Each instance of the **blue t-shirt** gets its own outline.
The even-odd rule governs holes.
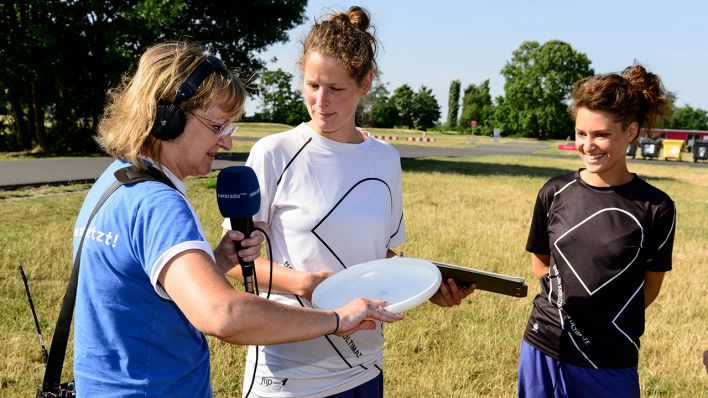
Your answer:
[[[182,396],[199,397],[212,396],[207,338],[191,324],[158,283],[158,276],[163,266],[177,254],[192,249],[203,250],[213,258],[212,248],[206,240],[197,216],[184,195],[184,185],[168,170],[163,169],[179,191],[159,182],[149,181],[122,186],[106,201],[89,226],[83,246],[76,304],[74,340],[74,370],[77,392],[82,397]],[[115,180],[113,172],[130,164],[117,159],[107,168],[88,193],[76,222],[73,238],[74,257],[86,223],[98,200]]]

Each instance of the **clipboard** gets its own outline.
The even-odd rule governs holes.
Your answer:
[[[527,286],[523,277],[518,277],[508,276],[470,268],[456,266],[448,264],[435,262],[430,261],[440,270],[444,281],[449,278],[453,278],[457,284],[465,286],[467,285],[476,284],[476,290],[483,290],[519,298],[527,297]]]

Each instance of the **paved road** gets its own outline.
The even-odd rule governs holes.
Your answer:
[[[77,157],[75,158],[52,158],[21,160],[0,160],[0,187],[7,188],[15,188],[25,186],[35,186],[49,184],[60,184],[68,182],[93,182],[113,159],[109,157]],[[509,144],[499,145],[480,145],[470,148],[446,148],[428,147],[420,145],[395,145],[403,158],[438,157],[449,156],[454,157],[493,154],[515,154],[530,153],[547,147],[547,145],[534,142],[514,142]],[[236,154],[222,154],[212,165],[216,171],[228,166],[243,164],[246,154],[234,153]],[[238,137],[242,140],[248,140],[244,137]]]
[[[35,186],[51,184],[63,184],[69,182],[93,182],[114,159],[107,157],[78,157],[76,158],[54,158],[23,160],[6,160],[0,161],[0,188],[12,189],[27,186]],[[221,169],[230,165],[243,164],[243,161],[231,160],[215,160],[214,169]]]
[[[0,188],[10,189],[28,186],[36,186],[50,184],[61,184],[69,182],[93,182],[113,159],[106,157],[80,157],[78,158],[52,158],[21,160],[0,160]],[[549,144],[532,141],[515,141],[502,144],[479,144],[470,148],[448,148],[428,147],[420,145],[395,145],[403,158],[476,156],[500,154],[505,155],[533,155],[533,152],[547,148]],[[212,165],[216,171],[228,166],[243,164],[247,154],[237,153],[223,154]],[[692,165],[707,167],[708,163],[689,163],[683,162],[682,165]],[[537,156],[564,156],[562,155],[542,154]],[[250,140],[246,137],[238,137],[242,140]],[[641,160],[629,160],[633,162],[644,162]],[[656,160],[647,160],[646,162],[656,162]],[[672,164],[680,164],[676,162],[668,162]]]

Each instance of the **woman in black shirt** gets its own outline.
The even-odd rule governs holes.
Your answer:
[[[657,119],[668,111],[669,103],[658,76],[648,72],[641,65],[633,65],[618,73],[594,76],[578,82],[573,92],[570,111],[575,121],[575,144],[585,167],[576,172],[551,179],[541,188],[536,202],[526,250],[531,253],[532,272],[541,280],[542,292],[536,297],[524,335],[519,364],[519,397],[627,397],[640,396],[637,370],[639,339],[644,330],[644,310],[658,295],[665,272],[670,270],[675,220],[674,204],[670,197],[629,171],[626,162],[626,147],[637,140],[640,131],[651,128]]]

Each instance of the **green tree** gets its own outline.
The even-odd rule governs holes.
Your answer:
[[[286,72],[280,69],[273,71],[263,71],[260,76],[259,92],[262,102],[262,112],[259,118],[266,121],[291,125],[295,125],[305,121],[309,120],[309,115],[300,92],[292,89],[292,74]]]
[[[397,108],[389,96],[389,92],[385,83],[377,82],[373,87],[367,98],[369,109],[369,121],[371,126],[376,127],[390,128],[398,124],[398,115]]]
[[[397,124],[408,128],[425,129],[434,126],[440,117],[440,107],[430,89],[424,86],[421,87],[418,92],[414,92],[409,85],[405,84],[395,89],[389,101],[391,105],[395,109]]]
[[[459,108],[459,99],[460,95],[461,83],[459,80],[453,80],[450,84],[449,92],[448,111],[446,126],[449,129],[457,129],[457,124]]]
[[[674,109],[672,115],[664,125],[665,128],[674,129],[697,130],[708,130],[708,112],[700,108],[693,108],[689,105],[685,105],[685,106]]]
[[[573,129],[567,109],[569,95],[575,82],[594,73],[590,66],[590,61],[584,53],[577,52],[567,43],[557,40],[552,40],[541,45],[533,40],[525,42],[513,53],[512,60],[505,65],[500,73],[505,77],[504,98],[498,103],[494,113],[495,124],[507,133],[540,138],[565,138]]]
[[[469,84],[464,91],[462,105],[462,112],[459,121],[460,130],[467,131],[471,130],[470,122],[474,120],[478,123],[476,131],[483,134],[491,131],[491,125],[494,109],[490,93],[489,78],[479,85]]]
[[[394,92],[390,99],[396,110],[398,116],[397,121],[403,126],[411,128],[415,126],[415,117],[414,110],[415,94],[409,85],[405,84],[393,90]]]
[[[161,40],[186,38],[200,42],[223,58],[230,67],[248,70],[252,73],[262,68],[264,62],[257,57],[258,52],[273,43],[287,40],[286,32],[303,21],[306,0],[258,0],[233,6],[233,2],[218,0],[191,2],[184,0],[128,0],[119,2],[104,0],[25,0],[0,2],[0,100],[0,113],[10,114],[12,122],[5,134],[13,138],[0,142],[8,145],[0,150],[37,148],[56,152],[91,147],[93,133],[104,104],[106,89],[117,84],[122,74],[149,45]]]
[[[430,88],[422,86],[414,97],[413,105],[414,127],[421,130],[426,130],[436,124],[441,116],[440,107]]]
[[[381,73],[377,71],[372,82],[372,86],[368,94],[360,99],[355,114],[355,124],[358,126],[364,126],[369,127],[373,126],[372,115],[372,110],[375,104],[378,99],[376,95],[377,86],[382,85],[380,78]]]

